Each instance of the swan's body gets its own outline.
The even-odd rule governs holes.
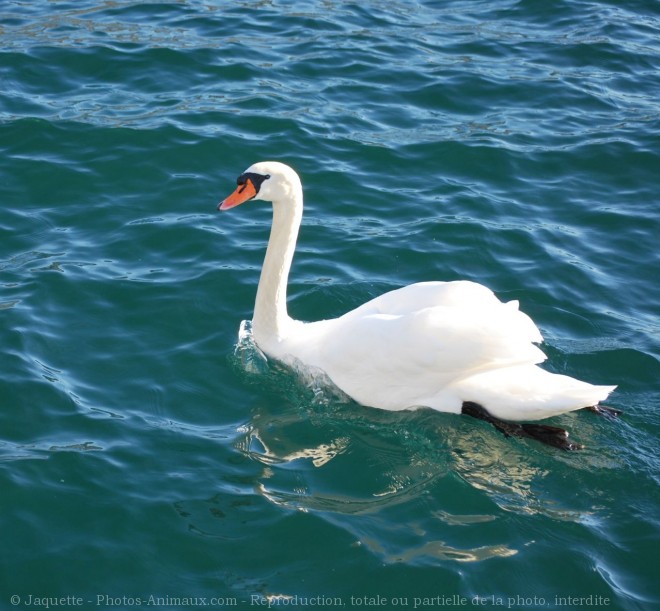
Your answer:
[[[322,370],[342,391],[361,404],[389,410],[401,410],[424,406],[445,412],[461,413],[467,404],[476,404],[496,419],[513,421],[536,420],[598,404],[616,387],[596,386],[562,375],[549,373],[537,366],[547,357],[535,344],[543,340],[533,321],[518,309],[518,301],[502,303],[484,286],[468,281],[418,283],[386,293],[335,319],[306,323],[291,319],[287,312],[286,295],[288,277],[302,216],[303,196],[299,177],[289,166],[276,162],[262,162],[252,166],[239,178],[237,190],[221,204],[220,209],[227,209],[251,199],[261,199],[273,202],[273,225],[258,287],[252,326],[254,340],[266,355],[286,363],[297,363]]]

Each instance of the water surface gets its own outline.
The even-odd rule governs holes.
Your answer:
[[[655,572],[658,540],[658,282],[660,98],[660,12],[655,2],[509,1],[389,2],[30,1],[9,0],[0,8],[0,320],[0,489],[3,541],[0,606],[35,607],[35,597],[80,596],[83,608],[186,607],[186,597],[248,607],[264,599],[294,606],[363,607],[367,597],[380,597],[381,608],[469,606],[485,598],[485,608],[569,608],[587,604],[614,609],[651,609],[660,599]],[[490,286],[503,299],[518,299],[544,332],[547,368],[600,384],[619,384],[610,403],[626,413],[617,423],[579,412],[553,419],[587,449],[567,454],[524,440],[505,439],[483,422],[425,411],[392,414],[369,410],[304,385],[245,350],[234,353],[239,324],[250,317],[270,221],[269,206],[254,203],[220,216],[214,208],[249,164],[269,157],[292,164],[304,180],[306,211],[290,283],[290,313],[307,321],[337,315],[380,293],[415,281],[470,279]]]

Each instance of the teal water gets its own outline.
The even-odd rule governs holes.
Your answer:
[[[80,0],[6,0],[0,8],[0,507],[0,608],[189,608],[193,606],[270,608],[404,608],[654,609],[660,601],[656,567],[660,533],[657,442],[659,430],[660,8],[652,1],[483,1],[263,2]],[[240,322],[250,318],[270,221],[269,206],[253,203],[221,216],[214,209],[249,164],[270,158],[288,162],[302,175],[307,206],[290,284],[290,313],[306,320],[335,316],[380,293],[415,281],[469,279],[488,285],[503,299],[518,299],[544,332],[547,368],[596,383],[619,384],[609,403],[626,413],[616,422],[579,412],[553,419],[587,448],[568,454],[529,441],[507,439],[483,422],[425,411],[391,414],[341,402],[324,390],[306,388],[247,349],[234,351]]]

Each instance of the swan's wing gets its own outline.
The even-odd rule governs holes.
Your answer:
[[[333,338],[328,338],[328,343],[338,348],[343,344],[359,351],[379,347],[389,352],[406,354],[413,365],[431,367],[437,373],[447,372],[453,376],[456,371],[468,376],[479,370],[542,362],[547,357],[533,344],[543,342],[542,335],[531,319],[519,310],[517,301],[502,303],[488,288],[473,282],[460,281],[456,282],[430,282],[414,284],[387,293],[374,299],[337,320]]]
[[[300,330],[304,341],[294,342],[292,353],[302,361],[323,369],[339,387],[361,403],[387,409],[398,409],[423,404],[424,398],[435,395],[458,380],[481,372],[515,365],[541,362],[546,357],[532,342],[541,340],[540,333],[530,319],[519,311],[515,302],[503,304],[487,288],[468,282],[453,283],[423,283],[388,293],[337,319],[306,325]]]

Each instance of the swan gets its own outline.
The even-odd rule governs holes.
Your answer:
[[[272,160],[253,164],[238,177],[236,190],[217,206],[223,212],[251,200],[272,201],[273,217],[271,230],[256,295],[252,325],[253,339],[266,356],[292,366],[321,370],[341,391],[362,405],[388,410],[402,410],[426,407],[442,412],[466,414],[491,423],[507,436],[529,437],[568,450],[583,447],[568,440],[568,432],[557,427],[529,422],[584,408],[606,415],[618,415],[618,410],[598,405],[617,387],[593,385],[564,375],[548,372],[537,365],[547,358],[537,345],[544,338],[529,316],[519,310],[518,301],[501,302],[489,288],[471,281],[433,281],[416,283],[386,293],[337,318],[307,323],[292,319],[287,312],[287,284],[303,212],[303,191],[300,177],[290,166]]]

